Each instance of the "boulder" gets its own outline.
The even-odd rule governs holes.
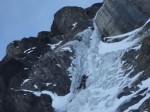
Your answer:
[[[38,38],[40,42],[45,43],[51,43],[51,39],[52,35],[50,32],[46,31],[42,31],[38,33],[37,38]]]
[[[82,20],[86,20],[88,17],[87,13],[86,12],[83,8],[79,7],[65,7],[59,10],[59,11],[55,13],[54,18],[53,24],[52,24],[51,28],[51,32],[55,34],[64,34],[70,31],[72,27],[73,24]]]
[[[14,59],[18,60],[27,68],[31,68],[32,66],[42,55],[50,50],[50,46],[46,45],[51,42],[49,38],[47,38],[47,36],[44,31],[44,35],[43,32],[40,32],[38,36],[38,38],[33,37],[25,38],[21,39],[23,40],[18,41],[14,41],[7,46],[7,50],[5,58],[4,57],[3,62],[6,62],[12,59]]]
[[[7,46],[6,55],[7,58],[12,58],[22,53],[24,51],[22,49],[17,46],[20,44],[20,41],[15,41],[11,43]]]
[[[30,37],[28,38],[24,38],[21,40],[11,42],[7,47],[6,54],[6,58],[5,56],[6,60],[9,59],[13,59],[13,58],[17,59],[20,55],[21,54],[23,54],[25,50],[26,50],[33,47],[38,46],[39,42],[38,44],[38,39],[34,37]]]
[[[73,31],[71,31],[74,26],[75,25],[79,23],[82,24],[81,28],[79,26],[77,27],[81,29],[82,29],[83,25],[83,21],[85,24],[85,20],[87,22],[90,20],[88,19],[93,19],[95,16],[97,11],[99,10],[103,3],[95,3],[95,4],[85,9],[84,9],[80,7],[70,6],[72,7],[65,7],[56,12],[54,16],[54,20],[52,25],[51,28],[51,32],[56,35],[60,34],[61,35],[67,34],[71,32]],[[87,24],[86,26],[88,26]]]

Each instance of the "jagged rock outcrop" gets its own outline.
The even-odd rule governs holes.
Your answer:
[[[72,29],[74,23],[79,22],[79,21],[88,19],[88,15],[87,15],[85,10],[83,8],[79,7],[65,7],[61,9],[54,15],[54,21],[52,26],[51,31],[57,34],[64,34],[68,32]],[[58,32],[55,31],[59,30],[58,31]],[[55,30],[56,29],[58,30]]]
[[[98,12],[96,19],[96,23],[101,33],[105,36],[112,36],[124,33],[126,33],[135,29],[141,26],[148,20],[150,16],[150,12],[148,7],[150,7],[150,1],[148,0],[140,1],[142,0],[104,0],[104,4],[100,10]]]
[[[31,70],[28,74],[31,80],[21,85],[20,89],[22,88],[32,90],[38,91],[37,90],[43,91],[41,90],[48,90],[57,93],[57,94],[62,96],[63,95],[67,95],[65,94],[69,93],[70,88],[70,84],[71,82],[69,78],[67,70],[71,63],[71,61],[70,57],[73,56],[73,52],[65,51],[60,51],[54,52],[48,51],[50,52],[45,53],[34,65]],[[35,86],[32,85],[36,85],[36,89]]]
[[[66,95],[70,90],[70,86],[71,82],[68,70],[67,70],[70,66],[74,52],[71,46],[62,46],[68,41],[74,39],[73,37],[78,33],[88,28],[93,29],[93,23],[92,19],[95,15],[97,11],[102,5],[98,3],[86,9],[78,7],[66,7],[61,9],[56,13],[54,17],[54,21],[51,30],[51,32],[47,31],[43,31],[38,33],[37,37],[24,38],[20,40],[14,41],[7,46],[6,55],[0,63],[0,91],[1,89],[0,98],[0,112],[53,112],[54,110],[51,105],[52,101],[51,97],[48,95],[40,93],[45,90],[50,91],[59,95]],[[72,26],[76,21],[77,23],[76,25]]]
[[[82,21],[82,25],[84,21],[85,22],[84,25],[87,24],[91,24],[91,21],[93,20],[87,20],[89,19],[93,19],[96,13],[102,5],[102,3],[97,3],[88,8],[84,9],[80,7],[65,7],[61,9],[54,15],[54,19],[53,23],[51,27],[51,32],[53,32],[53,33],[58,35],[59,34],[66,34],[71,32],[72,34],[72,31],[74,28],[79,22],[80,25]],[[82,29],[81,29],[80,32],[84,30]],[[85,30],[85,27],[84,28]]]

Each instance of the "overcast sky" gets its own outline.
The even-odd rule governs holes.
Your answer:
[[[53,16],[56,11],[65,6],[73,6],[88,7],[92,5],[93,3],[97,3],[103,0],[0,0],[0,60],[4,57],[6,49],[7,44],[14,40],[18,40],[24,37],[37,36],[37,33],[41,31],[50,31],[50,27],[52,23],[53,19]]]

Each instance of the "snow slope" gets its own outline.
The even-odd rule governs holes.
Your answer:
[[[70,73],[72,76],[72,82],[71,91],[74,96],[71,101],[68,105],[67,112],[117,112],[117,108],[124,102],[132,97],[138,92],[144,88],[148,87],[148,80],[144,81],[142,86],[139,85],[140,89],[136,92],[128,96],[125,96],[119,99],[117,97],[118,93],[122,90],[125,85],[130,86],[132,82],[136,80],[141,74],[141,73],[138,74],[134,77],[129,79],[128,77],[127,77],[129,73],[125,75],[124,74],[125,71],[122,68],[124,63],[121,59],[124,53],[130,49],[134,49],[138,50],[139,49],[141,45],[139,43],[140,39],[136,38],[135,39],[135,35],[144,27],[142,27],[126,34],[121,35],[114,37],[109,37],[110,39],[121,38],[125,38],[119,42],[110,43],[106,43],[102,41],[101,40],[101,36],[98,31],[97,25],[93,25],[95,26],[95,29],[92,33],[89,29],[82,32],[77,35],[80,35],[83,39],[83,41],[75,46],[75,49],[76,55],[72,63],[72,67],[69,68]],[[78,85],[79,86],[81,79],[82,75],[87,75],[88,77],[86,84],[87,88],[85,89],[77,90]],[[143,98],[140,102],[126,110],[126,112],[127,112],[131,109],[137,109],[143,101],[150,97],[150,94],[147,93],[145,98]],[[132,67],[127,69],[132,71]],[[127,38],[123,37],[127,36]]]

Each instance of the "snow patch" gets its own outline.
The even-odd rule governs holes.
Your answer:
[[[31,47],[33,48],[30,48],[24,51],[24,53],[28,54],[32,52],[33,52],[34,49],[36,49],[36,47]]]
[[[24,68],[24,70],[28,70],[30,68]]]
[[[48,86],[52,84],[53,83],[43,83],[47,85],[45,86]]]
[[[59,45],[63,42],[61,41],[56,44],[46,44],[50,46],[53,51],[58,45]]]
[[[34,88],[38,89],[38,87],[35,83]]]
[[[55,64],[59,67],[61,67],[61,65],[59,64]]]
[[[53,84],[53,86],[58,86],[55,84]]]
[[[77,22],[76,22],[73,24],[71,25],[73,26],[71,30],[74,30],[75,26],[76,28]]]
[[[73,52],[71,48],[69,47],[71,46],[67,46],[62,48],[61,47],[62,51],[66,51]]]
[[[27,82],[32,79],[26,79],[22,82],[21,86],[22,86]]]

